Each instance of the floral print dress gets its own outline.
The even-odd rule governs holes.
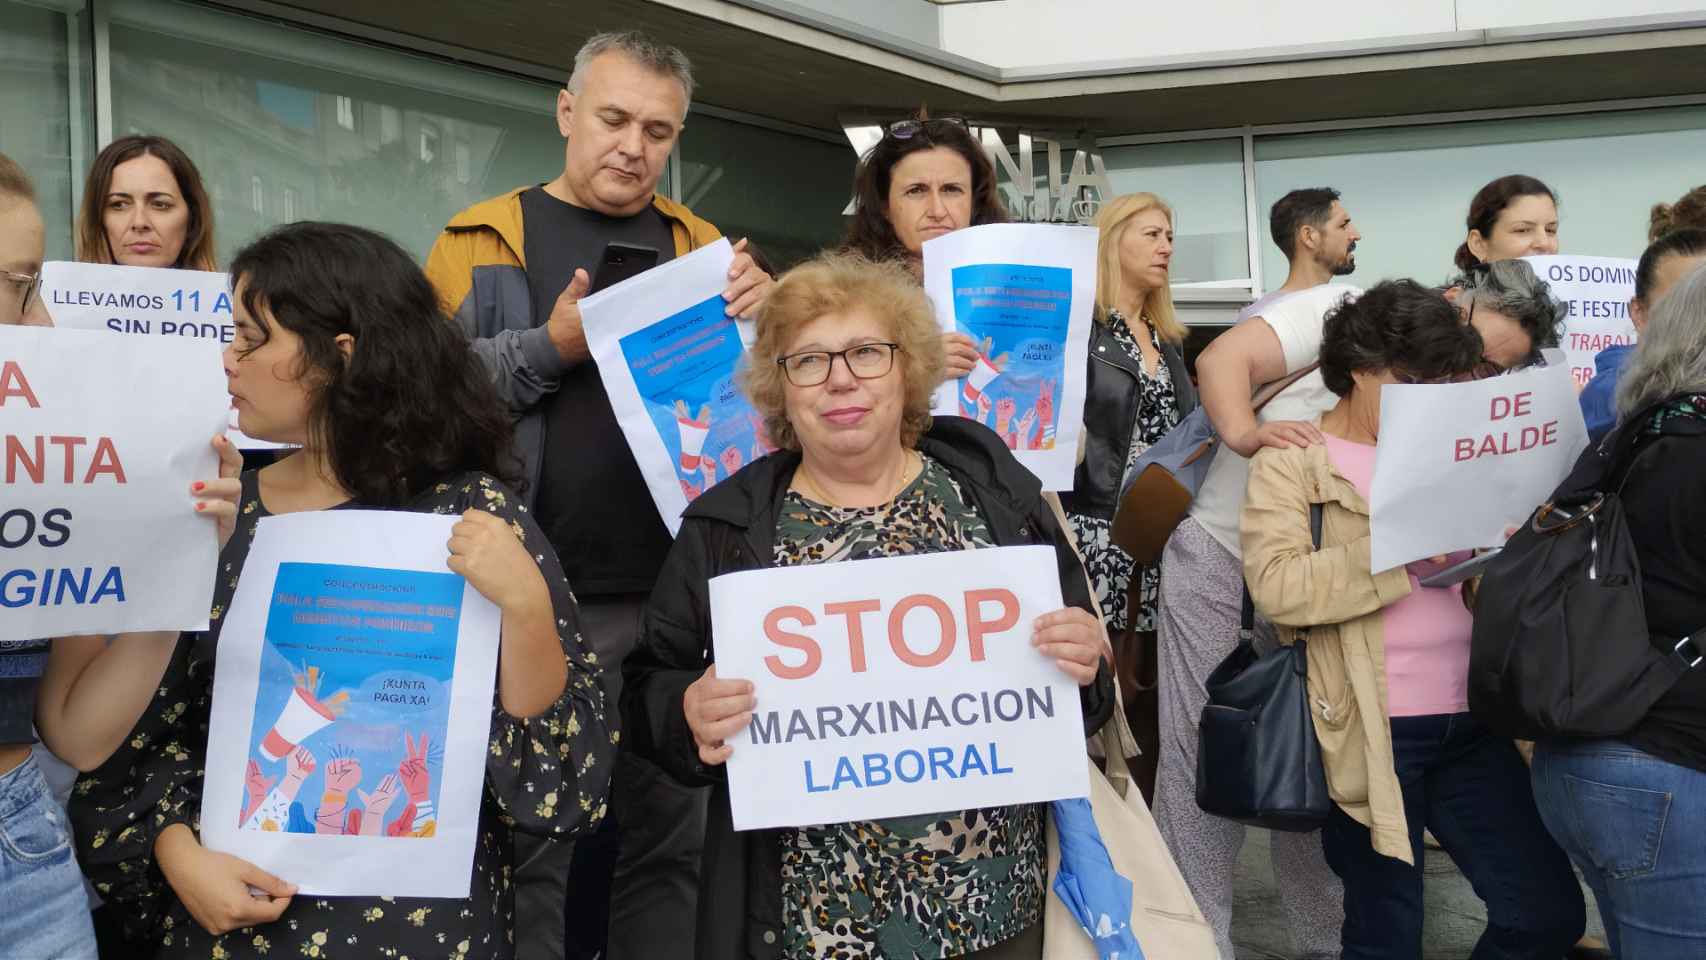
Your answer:
[[[599,665],[578,634],[575,601],[557,560],[527,508],[497,481],[485,474],[467,473],[437,483],[406,510],[458,515],[473,507],[507,520],[537,561],[551,594],[569,674],[565,692],[544,714],[525,720],[506,714],[495,695],[469,897],[463,900],[297,896],[278,921],[213,937],[191,917],[153,860],[154,840],[173,823],[198,828],[216,649],[223,615],[231,601],[258,523],[267,513],[260,501],[256,473],[244,473],[237,528],[220,556],[210,631],[183,634],[149,709],[119,751],[97,770],[78,779],[71,804],[84,871],[122,921],[136,956],[220,960],[224,958],[301,957],[336,959],[513,958],[515,917],[511,872],[513,831],[564,838],[593,829],[605,816],[608,781],[617,735],[608,727]]]
[[[1127,599],[1136,566],[1134,559],[1111,540],[1112,520],[1071,513],[1067,514],[1086,569],[1105,616],[1110,635],[1130,628],[1144,633],[1154,631],[1160,568],[1146,565],[1141,571],[1140,603],[1133,620]],[[1153,374],[1146,372],[1140,376],[1140,403],[1124,470],[1128,474],[1140,456],[1179,422],[1177,400],[1169,366],[1161,356]],[[1112,336],[1141,371],[1145,367],[1142,352],[1125,318],[1117,311],[1109,310],[1105,322]],[[1157,354],[1161,352],[1161,342],[1150,324],[1150,340]]]
[[[1040,923],[1044,876],[1042,806],[1032,804],[782,830],[783,957],[799,958],[952,958],[1002,942]],[[785,566],[991,547],[991,531],[945,468],[926,456],[919,476],[889,504],[868,508],[841,508],[815,503],[790,490],[779,514],[774,561]]]

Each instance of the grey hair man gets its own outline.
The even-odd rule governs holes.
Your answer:
[[[578,636],[604,667],[605,707],[615,737],[623,660],[636,645],[641,611],[672,543],[588,352],[579,302],[589,292],[592,272],[611,243],[650,247],[662,262],[718,240],[717,228],[658,192],[658,184],[685,123],[694,85],[690,65],[682,51],[632,31],[593,35],[577,53],[572,74],[556,98],[555,123],[565,140],[563,169],[547,183],[519,187],[462,211],[447,224],[428,257],[427,272],[445,308],[467,331],[513,416],[531,506],[578,598]],[[516,836],[516,932],[519,960],[602,956],[618,960],[678,955],[694,938],[699,857],[706,810],[705,790],[682,787],[629,751],[619,752],[613,772],[609,809],[597,802],[552,840]],[[753,316],[772,284],[740,240],[723,295],[728,315]],[[716,480],[714,463],[700,473],[706,486]]]

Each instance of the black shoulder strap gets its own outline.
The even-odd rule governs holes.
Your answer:
[[[1253,601],[1246,583],[1242,592],[1240,631],[1240,640],[1249,640],[1253,637],[1254,625],[1254,610]],[[1317,552],[1321,547],[1324,504],[1313,502],[1310,506],[1310,522],[1312,542]]]

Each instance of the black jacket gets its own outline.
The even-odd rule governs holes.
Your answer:
[[[1141,405],[1141,370],[1101,320],[1093,321],[1089,344],[1087,390],[1083,416],[1086,436],[1085,454],[1075,473],[1073,491],[1060,494],[1064,507],[1075,514],[1111,520],[1117,508],[1121,483]],[[1161,357],[1168,366],[1173,385],[1180,420],[1197,406],[1197,396],[1179,347],[1162,341]]]
[[[1651,634],[1667,647],[1674,638],[1693,636],[1698,648],[1706,648],[1706,510],[1706,421],[1684,416],[1668,421],[1659,434],[1638,442],[1621,496],[1626,521],[1641,569],[1644,605]],[[1689,671],[1650,710],[1639,726],[1621,738],[1655,757],[1696,770],[1706,771],[1706,668],[1706,663]]]
[[[712,488],[690,505],[644,615],[639,646],[624,664],[624,747],[651,761],[685,785],[713,785],[701,871],[697,935],[699,960],[761,960],[781,955],[780,834],[775,830],[734,832],[724,768],[701,765],[683,712],[683,694],[713,660],[708,582],[717,575],[773,566],[775,530],[781,503],[801,456],[784,450],[756,461]],[[1067,604],[1093,610],[1085,577],[1069,538],[1041,497],[1040,485],[991,430],[963,418],[943,417],[919,441],[919,449],[945,466],[987,521],[996,545],[1053,544],[1058,556],[1062,594]],[[1095,684],[1080,689],[1087,735],[1100,728],[1112,713],[1113,684],[1104,661]]]

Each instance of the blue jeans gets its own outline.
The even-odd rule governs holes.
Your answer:
[[[83,960],[96,957],[96,946],[87,897],[75,859],[69,825],[33,758],[0,776],[0,904],[0,949],[6,957],[34,960]]]
[[[1527,769],[1510,740],[1493,735],[1468,713],[1390,719],[1394,755],[1415,866],[1374,852],[1369,829],[1335,807],[1322,835],[1327,862],[1345,883],[1344,960],[1421,960],[1423,943],[1423,828],[1429,828],[1460,868],[1486,906],[1488,924],[1470,960],[1557,960],[1577,942],[1585,927],[1585,901],[1567,856],[1547,831],[1536,808]]]
[[[1534,789],[1544,821],[1585,876],[1598,901],[1613,953],[1622,960],[1680,960],[1706,957],[1706,773],[1664,761],[1617,740],[1538,743],[1533,768]]]

